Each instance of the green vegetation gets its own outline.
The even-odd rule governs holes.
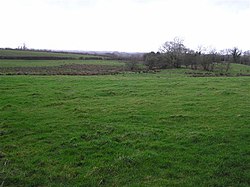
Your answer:
[[[230,67],[226,72],[224,68],[225,65],[223,64],[216,64],[214,68],[214,71],[194,70],[196,71],[189,69],[183,68],[182,72],[183,71],[187,72],[185,73],[190,73],[192,75],[198,75],[213,76],[250,76],[250,66],[248,65],[238,64],[233,63],[229,65],[231,66]]]
[[[131,73],[115,75],[85,77],[81,76],[0,76],[0,134],[1,138],[0,145],[0,182],[5,186],[168,186],[249,186],[250,149],[249,145],[250,77],[188,77],[184,68],[177,70],[167,70],[154,74],[141,74]]]
[[[245,74],[246,76],[246,74],[250,75],[250,66],[248,65],[238,64],[232,63],[230,69],[229,68],[229,73],[233,75],[241,74]]]
[[[37,67],[52,66],[56,66],[74,64],[85,64],[90,65],[88,64],[97,65],[105,65],[120,66],[124,66],[124,63],[120,61],[110,60],[0,60],[0,67]]]
[[[43,57],[59,57],[74,58],[95,57],[99,57],[95,55],[87,55],[71,53],[52,52],[37,51],[23,50],[0,50],[0,56],[7,57],[38,57],[36,56]]]
[[[42,52],[27,51],[15,50],[2,50],[6,56],[2,56],[2,59],[0,59],[0,75],[91,75],[116,74],[120,72],[128,69],[125,61],[117,60],[112,60],[107,57],[95,56],[74,54]],[[41,56],[35,56],[39,54]],[[52,56],[56,54],[58,56]],[[19,55],[21,56],[14,56]],[[69,55],[71,56],[64,56]]]

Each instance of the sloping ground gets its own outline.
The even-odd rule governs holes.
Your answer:
[[[250,75],[250,67],[249,65],[237,64],[231,64],[231,68],[229,69],[229,73],[236,75]]]
[[[219,64],[215,67],[214,71],[209,71],[195,70],[197,71],[190,70],[186,70],[186,74],[193,77],[207,77],[224,76],[250,76],[250,66],[242,64],[236,64],[232,63],[231,65],[230,63],[230,67],[228,71],[225,70],[225,66],[224,68],[223,65]]]

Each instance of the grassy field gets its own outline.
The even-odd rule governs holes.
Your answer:
[[[187,70],[167,70],[156,74],[143,74],[129,73],[110,76],[93,76],[89,77],[79,76],[0,76],[0,150],[0,185],[7,186],[250,186],[250,139],[249,135],[250,115],[250,77],[189,77],[183,73]]]
[[[90,65],[88,64],[95,65],[104,65],[119,66],[123,66],[125,65],[124,62],[119,61],[115,60],[0,60],[0,67],[36,67],[53,66],[57,66],[73,64],[85,64]]]
[[[239,64],[231,64],[231,68],[229,69],[229,73],[234,75],[241,74],[246,74],[250,75],[250,66]]]
[[[88,57],[99,57],[95,55],[86,55],[80,54],[68,53],[50,52],[37,51],[23,50],[0,50],[0,56],[7,57],[14,57],[12,56],[19,57],[38,57],[36,56],[43,57],[59,57],[74,58],[78,58],[83,57],[81,58]]]
[[[111,74],[118,73],[126,70],[127,66],[124,61],[114,60],[73,60],[17,60],[12,60],[2,59],[0,62],[0,75],[90,75]]]
[[[127,66],[124,62],[120,61],[108,60],[2,60],[0,63],[0,75],[98,75],[115,74],[127,71]]]

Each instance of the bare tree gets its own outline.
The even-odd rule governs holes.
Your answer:
[[[230,59],[231,53],[231,49],[224,49],[220,51],[219,55],[220,55],[221,70],[222,72],[224,68],[226,72],[228,72],[230,68],[231,61]]]
[[[24,43],[19,47],[18,48],[18,49],[23,50],[27,50],[28,49],[25,43]]]
[[[157,57],[155,52],[151,52],[147,54],[145,54],[143,58],[144,58],[145,65],[148,66],[149,69],[153,69],[157,67]]]
[[[166,57],[167,55],[170,60],[169,61],[173,67],[177,68],[181,67],[181,66],[183,59],[183,53],[184,55],[187,51],[187,50],[183,43],[183,40],[177,37],[176,37],[172,40],[174,41],[168,41],[164,43],[160,49],[160,52],[165,54]]]
[[[241,62],[247,65],[250,65],[250,50],[244,52],[242,57],[241,58]]]
[[[242,53],[237,47],[233,47],[235,48],[231,49],[231,54],[233,58],[233,62],[235,63],[239,63],[240,62],[240,58]]]

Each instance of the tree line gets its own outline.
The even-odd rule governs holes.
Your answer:
[[[230,69],[230,63],[239,63],[243,64],[250,65],[250,51],[243,52],[236,47],[219,51],[219,52],[214,49],[209,50],[203,47],[199,47],[196,51],[188,48],[184,45],[183,40],[178,38],[174,38],[174,40],[165,42],[157,53],[153,52],[148,53],[143,56],[143,60],[146,66],[151,70],[155,69],[178,68],[183,67],[190,68],[195,70],[200,69],[208,71],[212,71],[216,68],[220,68],[222,70],[226,72]]]

